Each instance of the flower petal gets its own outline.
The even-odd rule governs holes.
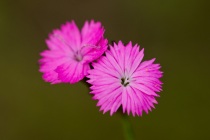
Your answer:
[[[107,49],[107,45],[108,41],[105,39],[100,39],[102,40],[98,40],[100,41],[95,45],[88,44],[83,46],[81,50],[81,54],[83,55],[83,61],[87,63],[92,62],[94,60],[98,59]]]
[[[70,83],[72,84],[77,82],[83,79],[87,74],[87,72],[90,68],[88,64],[82,65],[84,64],[80,63],[74,61],[71,61],[67,62],[57,67],[55,71],[58,73],[58,77],[62,82],[66,83]]]
[[[99,42],[103,36],[104,32],[104,28],[102,27],[100,22],[94,22],[92,19],[90,23],[87,22],[89,21],[86,21],[83,27],[81,32],[82,40],[82,44],[85,45],[93,44],[97,44],[98,40]]]
[[[76,51],[80,49],[81,43],[81,39],[80,32],[77,26],[74,21],[70,22],[65,22],[67,23],[62,25],[60,30],[57,29],[53,31],[54,32],[49,35],[49,38],[46,42],[49,48],[49,49],[54,50],[72,51]]]
[[[49,82],[53,84],[59,83],[61,82],[58,78],[58,74],[54,71],[57,67],[58,66],[66,62],[67,61],[69,61],[69,58],[62,53],[64,52],[52,50],[45,50],[47,51],[43,51],[40,55],[44,57],[39,60],[40,66],[40,67],[39,71],[43,73],[43,79],[47,82]]]
[[[92,20],[89,24],[88,21],[86,21],[83,27],[81,32],[82,40],[81,52],[84,57],[83,58],[84,61],[87,62],[91,62],[96,59],[97,59],[107,50],[107,46],[108,40],[103,37],[105,31],[103,27],[102,27],[100,22],[95,22]]]

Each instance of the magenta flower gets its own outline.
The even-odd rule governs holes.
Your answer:
[[[160,96],[156,93],[161,91],[162,82],[158,79],[162,77],[162,72],[158,69],[160,69],[160,64],[154,64],[155,59],[150,60],[142,62],[144,54],[144,48],[140,51],[138,45],[132,46],[131,42],[125,46],[124,46],[121,41],[119,43],[109,47],[111,48],[105,52],[106,56],[99,57],[98,61],[92,64],[94,68],[88,71],[89,75],[87,77],[89,78],[88,83],[92,84],[91,89],[92,91],[89,93],[93,94],[93,99],[98,100],[97,106],[100,106],[100,112],[102,109],[104,113],[110,110],[110,115],[117,111],[120,106],[122,106],[123,112],[129,114],[131,111],[134,117],[136,115],[141,116],[143,111],[147,112],[153,108],[154,108],[154,104],[158,104],[155,98]]]
[[[45,40],[48,47],[48,50],[43,51],[41,54],[42,58],[39,60],[40,64],[40,70],[43,74],[43,79],[47,82],[54,84],[63,82],[64,83],[75,83],[79,81],[84,78],[87,74],[87,72],[90,68],[89,63],[95,60],[101,56],[107,48],[107,39],[104,39],[104,28],[102,27],[100,22],[96,22],[92,21],[89,23],[86,21],[81,31],[81,33],[74,21],[65,23],[62,27],[61,25],[61,29],[56,29],[49,35],[49,39]]]

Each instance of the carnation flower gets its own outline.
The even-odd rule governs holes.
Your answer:
[[[100,22],[96,22],[92,21],[90,23],[86,21],[81,31],[81,33],[74,21],[70,21],[60,27],[62,28],[54,30],[49,36],[49,39],[45,40],[48,47],[48,50],[43,51],[41,54],[42,58],[39,60],[40,64],[40,70],[43,74],[43,79],[47,82],[54,84],[63,82],[64,83],[75,83],[79,81],[84,78],[87,74],[87,72],[90,68],[89,63],[95,60],[102,55],[107,48],[107,39],[104,39],[104,28],[102,27]]]
[[[98,100],[97,106],[100,106],[100,111],[106,112],[110,110],[110,115],[113,115],[122,105],[123,112],[129,115],[131,111],[133,116],[137,115],[141,117],[144,110],[147,114],[152,109],[157,102],[155,98],[160,96],[156,93],[161,91],[162,82],[158,79],[162,77],[162,72],[159,70],[161,66],[158,64],[154,64],[155,59],[147,61],[142,61],[144,54],[144,49],[139,50],[141,49],[137,44],[133,46],[130,41],[125,47],[121,41],[118,44],[110,45],[110,50],[105,51],[105,56],[100,57],[97,61],[92,64],[94,68],[88,71],[89,75],[87,76],[89,79],[87,82],[93,86],[90,87],[92,91],[89,93],[93,94],[93,99]]]

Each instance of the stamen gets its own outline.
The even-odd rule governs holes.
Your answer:
[[[121,78],[121,83],[125,88],[129,83],[129,78]]]
[[[79,54],[78,50],[75,54],[75,56],[74,56],[76,61],[80,62],[83,58],[81,54],[80,52]]]

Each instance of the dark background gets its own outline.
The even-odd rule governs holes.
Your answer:
[[[143,117],[130,117],[138,140],[152,140],[156,139],[165,140],[188,140],[199,139],[206,140],[210,139],[209,130],[210,132],[210,100],[209,84],[210,82],[210,67],[209,63],[210,57],[210,27],[210,17],[209,2],[202,0],[161,0],[143,1],[137,0],[133,1],[129,0],[106,0],[102,1],[96,0],[83,1],[75,0],[0,0],[0,7],[0,86],[0,140],[72,140],[76,139],[105,140],[110,140],[123,139],[120,115],[116,114],[110,118],[109,113],[103,115],[96,106],[96,101],[91,100],[91,96],[88,93],[88,88],[81,83],[71,85],[67,84],[53,85],[44,82],[41,78],[41,73],[38,72],[39,67],[37,62],[40,57],[39,53],[47,48],[45,44],[45,40],[51,31],[67,21],[74,19],[81,29],[85,20],[95,19],[102,22],[106,30],[105,36],[110,40],[121,40],[126,43],[131,40],[145,48],[145,60],[157,57],[156,62],[160,63],[165,76],[161,79],[164,83],[162,92],[155,109],[147,115],[143,113]]]

